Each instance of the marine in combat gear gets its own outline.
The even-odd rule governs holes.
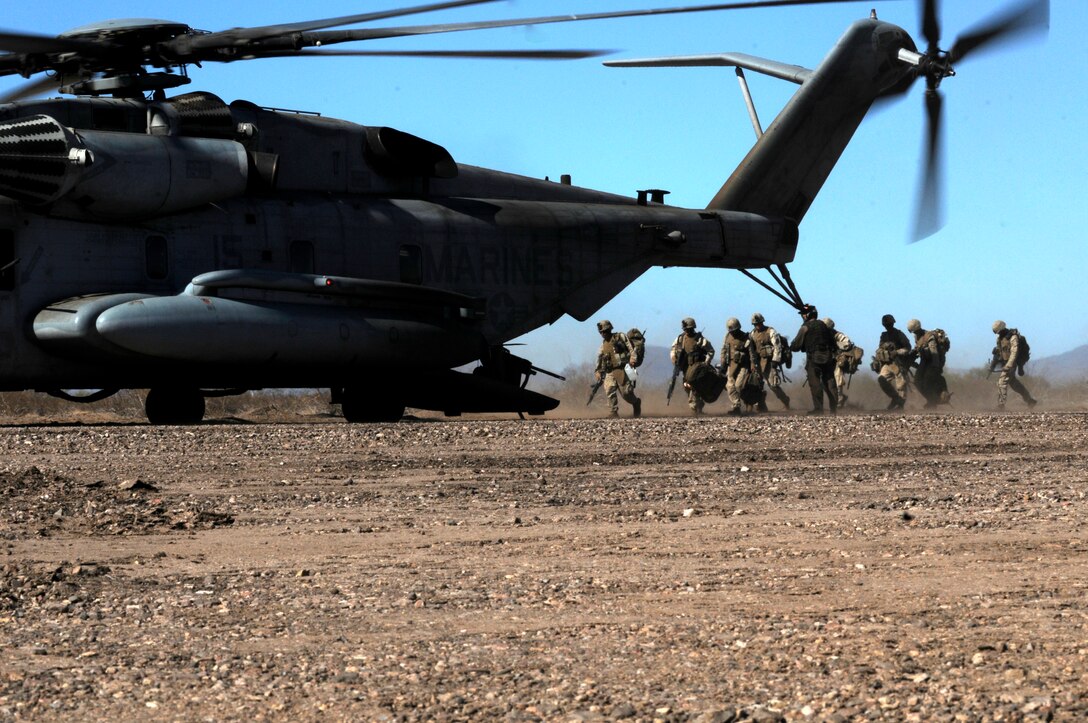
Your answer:
[[[833,334],[835,346],[835,364],[834,375],[838,394],[837,401],[839,409],[844,407],[848,399],[846,392],[848,384],[847,376],[852,376],[857,370],[859,360],[863,353],[861,349],[855,346],[851,339],[844,333],[836,329],[834,320],[826,316],[822,321]]]
[[[603,382],[610,408],[610,416],[617,417],[619,413],[619,396],[632,406],[633,417],[639,417],[641,413],[641,400],[635,393],[635,383],[629,378],[626,368],[635,355],[635,348],[625,333],[615,331],[610,321],[602,320],[597,325],[602,341],[598,351],[595,371],[596,381]]]
[[[726,390],[732,407],[728,414],[737,415],[742,414],[742,393],[750,378],[758,374],[749,334],[741,330],[741,325],[738,319],[732,317],[727,320],[727,332],[722,343],[720,369],[726,377]]]
[[[751,318],[752,329],[749,333],[758,379],[761,389],[761,397],[757,407],[759,411],[767,411],[766,400],[766,391],[761,388],[764,383],[787,410],[790,408],[790,399],[781,386],[783,378],[782,366],[784,341],[780,334],[772,327],[766,326],[764,316],[757,311]]]
[[[681,320],[681,333],[676,339],[670,350],[670,359],[673,365],[677,367],[684,376],[685,381],[684,386],[689,392],[688,404],[693,414],[701,414],[706,401],[688,384],[689,374],[696,364],[705,363],[712,363],[715,351],[712,345],[697,329],[696,321],[689,316]]]
[[[913,334],[915,341],[912,357],[918,365],[915,374],[915,384],[919,392],[925,400],[925,408],[933,408],[940,404],[949,404],[951,395],[948,391],[947,382],[943,374],[946,354],[950,347],[950,341],[943,329],[925,330],[918,319],[910,319],[907,324],[907,330]]]
[[[833,415],[837,412],[838,392],[834,376],[835,352],[834,337],[832,331],[818,318],[817,309],[811,305],[805,305],[801,311],[804,322],[790,345],[794,352],[804,351],[806,355],[806,372],[814,407],[809,414],[822,414],[824,410],[824,394],[826,391],[830,411]]]
[[[991,370],[999,370],[1000,374],[997,382],[998,394],[998,409],[1003,410],[1006,404],[1008,389],[1010,388],[1021,396],[1029,408],[1034,407],[1037,403],[1025,386],[1017,379],[1017,372],[1023,376],[1023,365],[1026,361],[1026,343],[1017,329],[1008,327],[1004,321],[996,320],[991,328],[996,335],[996,344],[993,350],[993,358],[991,362]]]
[[[885,330],[881,333],[872,368],[879,375],[878,382],[880,387],[890,399],[887,409],[901,409],[905,406],[910,356],[913,346],[905,334],[895,327],[895,318],[890,314],[885,314],[881,320]]]

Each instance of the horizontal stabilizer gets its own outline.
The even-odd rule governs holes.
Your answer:
[[[813,74],[812,70],[799,66],[740,53],[722,53],[714,54],[605,61],[604,65],[612,67],[738,67],[802,85]]]

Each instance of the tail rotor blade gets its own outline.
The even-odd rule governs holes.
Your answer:
[[[926,90],[925,99],[927,115],[927,132],[923,176],[917,204],[914,228],[911,238],[912,243],[936,233],[944,224],[943,193],[942,195],[944,162],[942,145],[943,125],[942,112],[943,98],[938,90]]]
[[[927,41],[930,52],[939,46],[940,33],[940,29],[937,6],[937,0],[924,0],[922,29],[923,35]]]
[[[1019,5],[981,24],[976,28],[958,37],[949,53],[952,62],[962,59],[969,53],[995,43],[1011,39],[1015,35],[1032,32],[1045,32],[1049,27],[1049,0],[1028,0]]]

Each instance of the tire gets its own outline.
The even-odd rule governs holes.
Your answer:
[[[182,425],[197,424],[202,421],[205,413],[205,399],[198,389],[179,388],[152,388],[148,392],[145,402],[145,412],[149,422],[156,425]]]

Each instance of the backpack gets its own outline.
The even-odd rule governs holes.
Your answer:
[[[864,350],[856,345],[853,345],[851,349],[842,353],[840,366],[845,374],[852,374],[856,373],[863,358]]]
[[[627,337],[633,347],[633,351],[629,363],[632,368],[638,368],[644,361],[646,344],[643,332],[635,328],[627,332]]]
[[[781,365],[788,369],[792,367],[793,353],[789,345],[783,342],[781,353]]]
[[[950,340],[945,331],[939,328],[932,331],[938,346],[942,353],[947,353],[950,349]]]
[[[1030,346],[1026,337],[1015,329],[1010,329],[1010,336],[1015,335],[1019,337],[1018,351],[1014,364],[1018,367],[1020,376],[1024,376],[1024,366],[1030,359]]]
[[[727,383],[726,377],[718,372],[711,364],[704,362],[696,362],[685,372],[685,382],[695,391],[698,396],[708,403],[713,403],[719,398]]]

